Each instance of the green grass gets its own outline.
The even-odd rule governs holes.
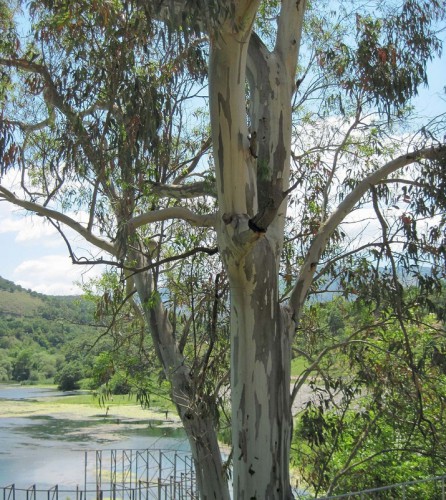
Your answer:
[[[82,394],[51,398],[48,402],[50,404],[67,405],[88,405],[97,407],[110,406],[108,407],[119,406],[127,406],[138,405],[140,404],[134,394],[128,395],[113,395],[103,401],[92,393],[90,394]],[[158,409],[163,411],[167,410],[171,411],[175,411],[175,407],[169,399],[165,397],[157,395],[151,395],[150,400],[150,409]]]
[[[294,358],[291,363],[291,375],[292,377],[296,377],[300,376],[303,371],[307,368],[308,364],[308,360],[305,358],[301,356]]]
[[[5,290],[0,290],[0,298],[1,310],[3,314],[8,314],[22,316],[34,316],[43,305],[44,307],[44,302],[38,297],[34,297],[24,291],[15,291],[12,293]]]

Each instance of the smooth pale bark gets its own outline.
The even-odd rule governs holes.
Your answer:
[[[239,261],[228,265],[231,271],[231,337],[232,343],[231,374],[234,498],[281,499],[292,498],[289,476],[289,453],[292,429],[290,405],[290,345],[291,331],[287,315],[281,311],[278,300],[277,277],[275,271],[276,254],[266,236],[256,244],[253,250]]]
[[[283,29],[275,51],[269,52],[257,37],[250,38],[251,19],[246,20],[247,31],[234,30],[232,25],[223,28],[211,46],[209,70],[211,123],[216,171],[219,212],[217,230],[220,253],[228,274],[231,293],[231,378],[234,499],[292,499],[289,476],[289,453],[292,430],[290,403],[290,370],[291,356],[290,341],[294,328],[288,310],[282,310],[278,301],[278,271],[283,242],[283,230],[286,211],[286,192],[288,188],[291,139],[291,101],[301,24],[297,21],[303,10],[303,4],[285,1],[283,8],[293,28],[289,30],[282,16]],[[246,81],[250,87],[250,131],[246,122]],[[253,149],[253,134],[256,134],[256,143]]]

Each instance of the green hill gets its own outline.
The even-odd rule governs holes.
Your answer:
[[[67,360],[82,356],[88,343],[92,344],[98,335],[97,329],[91,326],[94,322],[94,305],[80,297],[68,296],[49,296],[25,289],[8,280],[0,277],[0,381],[51,381]]]
[[[16,285],[12,282],[0,277],[0,315],[8,315],[8,314],[20,316],[32,316],[36,315],[38,310],[44,305],[41,294],[24,290],[21,286]]]
[[[93,304],[85,300],[79,296],[51,296],[25,289],[4,278],[0,277],[0,317],[5,316],[13,316],[27,318],[41,317],[48,320],[63,319],[79,324],[91,324],[93,321]]]

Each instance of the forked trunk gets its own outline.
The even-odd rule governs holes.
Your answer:
[[[292,429],[290,402],[290,341],[292,329],[289,312],[281,309],[278,299],[279,262],[283,243],[287,193],[289,186],[291,134],[291,100],[295,85],[294,77],[305,2],[283,1],[276,47],[272,52],[251,31],[259,4],[258,0],[235,1],[234,22],[226,22],[211,44],[209,64],[209,88],[211,124],[219,211],[217,231],[220,254],[229,278],[231,295],[231,391],[234,499],[292,499],[289,477],[289,453]],[[246,99],[247,82],[249,86],[249,103]]]

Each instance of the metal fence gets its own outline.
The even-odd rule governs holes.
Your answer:
[[[154,499],[169,500],[178,499],[182,500],[187,499],[198,499],[198,495],[192,492],[187,483],[180,481],[171,481],[164,483],[159,482],[154,485],[148,485],[141,482],[136,487],[123,489],[120,485],[113,485],[113,490],[83,490],[79,486],[74,489],[59,488],[58,484],[48,489],[40,489],[33,485],[28,488],[18,488],[13,484],[2,488],[3,490],[3,500],[85,500],[104,500],[108,499],[115,500],[145,500]]]
[[[156,499],[163,500],[194,500],[199,498],[196,486],[195,472],[192,457],[188,452],[169,450],[99,450],[85,452],[84,465],[84,485],[71,488],[56,485],[50,488],[39,488],[35,485],[23,489],[13,484],[1,488],[3,500],[148,500]],[[330,496],[318,497],[318,500],[350,499],[361,500],[446,500],[446,475],[400,483],[382,487]],[[314,497],[308,494],[297,494],[297,498],[308,500]]]
[[[132,491],[136,488],[139,492],[144,487],[148,490],[149,496],[137,498],[195,498],[195,474],[193,461],[190,453],[170,450],[98,450],[95,454],[95,476],[94,485],[97,490],[116,490],[123,491],[127,489]],[[172,492],[172,496],[150,496],[154,490],[159,493],[161,488],[166,491]],[[88,475],[88,458],[86,454],[85,471],[85,490],[89,490]]]
[[[198,498],[193,460],[189,453],[171,450],[98,450],[93,452],[85,452],[84,465],[84,483],[73,488],[57,485],[50,488],[40,488],[35,485],[25,488],[18,487],[14,484],[9,485],[2,488],[3,500],[149,500],[155,499],[168,500],[190,500]]]
[[[353,499],[356,500],[440,500],[446,500],[446,475],[424,479],[405,482],[382,487],[347,493],[338,495],[318,497],[318,500]],[[312,497],[305,496],[307,500]]]

